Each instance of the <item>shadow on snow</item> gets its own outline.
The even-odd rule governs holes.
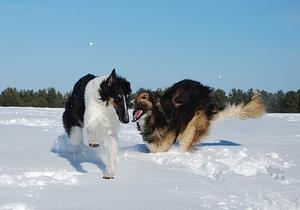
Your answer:
[[[87,146],[83,143],[75,146],[71,144],[69,137],[65,134],[66,135],[59,136],[56,141],[51,150],[51,152],[56,153],[60,157],[65,159],[69,161],[72,166],[80,173],[87,173],[87,171],[82,167],[82,163],[91,163],[95,165],[103,172],[105,168],[105,165],[102,159],[99,155],[99,149],[92,149]],[[224,147],[233,146],[241,146],[241,144],[232,141],[226,140],[220,140],[217,142],[205,142],[197,145],[194,149],[198,149],[202,147],[207,147],[226,146]],[[132,150],[142,153],[149,153],[149,151],[145,144],[137,144],[132,146]]]
[[[91,163],[95,165],[102,171],[104,171],[105,167],[105,165],[102,160],[97,151],[99,149],[91,149],[84,144],[85,143],[79,143],[81,144],[75,146],[71,144],[69,137],[65,134],[66,135],[59,136],[56,141],[51,150],[51,152],[55,153],[60,157],[65,159],[69,161],[70,163],[78,172],[83,173],[87,173],[87,171],[82,167],[82,163]]]
[[[231,146],[241,146],[241,144],[232,141],[226,140],[220,140],[217,142],[207,142],[201,143],[195,146],[195,149],[203,147],[207,147],[224,146],[226,147]],[[148,153],[150,152],[145,144],[137,144],[133,146],[133,150],[142,153]],[[177,142],[176,144],[178,144]]]
[[[202,147],[215,146],[241,146],[241,144],[233,142],[234,141],[224,140],[220,140],[217,142],[210,142],[212,143],[206,142],[202,143],[198,146]]]

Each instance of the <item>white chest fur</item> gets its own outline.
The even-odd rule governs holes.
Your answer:
[[[86,87],[85,92],[85,107],[86,107],[84,115],[84,127],[89,129],[96,133],[98,141],[104,138],[99,139],[100,136],[105,138],[111,136],[115,136],[118,129],[119,125],[118,117],[115,110],[111,105],[107,105],[106,101],[101,101],[99,91],[100,85],[108,76],[101,77],[97,77],[89,82]]]

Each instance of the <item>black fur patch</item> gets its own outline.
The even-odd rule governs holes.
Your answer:
[[[121,95],[124,94],[124,96],[130,95],[131,91],[130,83],[124,78],[119,76],[114,73],[110,76],[112,76],[112,79],[109,78],[105,80],[101,83],[99,91],[100,97],[102,101],[106,101],[110,98],[117,98],[121,93]]]
[[[149,135],[156,129],[163,128],[175,128],[177,135],[183,131],[194,116],[197,111],[203,111],[210,121],[213,117],[221,108],[217,106],[217,104],[213,95],[213,89],[207,86],[203,85],[199,82],[191,80],[183,80],[176,83],[166,90],[166,91],[163,95],[159,95],[151,92],[148,92],[150,96],[150,101],[153,103],[152,114],[148,116],[145,120],[145,124],[144,131],[141,131],[138,124],[138,128],[141,132],[144,141],[148,141],[150,143]]]
[[[129,122],[129,118],[128,111],[130,95],[131,91],[130,84],[127,80],[119,76],[115,73],[115,70],[113,70],[109,77],[100,84],[99,94],[102,101],[107,101],[106,105],[108,106],[108,101],[112,101],[120,122],[124,123],[128,123]],[[124,102],[124,98],[122,97],[125,97],[126,108]]]
[[[78,80],[75,84],[72,92],[67,101],[65,106],[65,110],[63,114],[63,123],[65,130],[68,135],[70,135],[70,131],[71,127],[76,126],[82,127],[83,122],[83,118],[85,110],[85,106],[84,99],[85,89],[89,81],[97,77],[91,74],[87,74],[87,75]]]
[[[187,125],[193,117],[196,111],[203,110],[209,120],[215,115],[215,110],[219,109],[213,96],[213,89],[207,86],[203,85],[199,82],[191,80],[183,80],[176,83],[168,89],[162,97],[162,102],[163,110],[165,110],[167,119],[173,121],[177,126],[179,132],[186,128]],[[176,108],[174,104],[177,104]]]

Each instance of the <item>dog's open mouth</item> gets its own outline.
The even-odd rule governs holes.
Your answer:
[[[139,120],[140,118],[144,113],[142,109],[135,109],[133,112],[133,118],[132,122],[135,122]]]

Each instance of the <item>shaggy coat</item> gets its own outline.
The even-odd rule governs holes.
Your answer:
[[[165,93],[161,96],[148,91],[143,91],[138,94],[134,101],[133,122],[137,121],[137,126],[150,152],[166,152],[177,139],[180,145],[180,150],[184,152],[192,148],[197,143],[207,135],[212,121],[222,117],[239,117],[243,119],[254,118],[261,116],[264,112],[264,106],[261,97],[256,93],[247,104],[229,105],[225,107],[219,106],[214,95],[214,91],[209,87],[203,85],[197,81],[189,80],[182,80],[167,89]]]

